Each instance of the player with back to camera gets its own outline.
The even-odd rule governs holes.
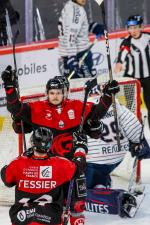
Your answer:
[[[10,209],[9,214],[13,225],[18,225],[22,224],[29,225],[61,225],[63,221],[61,221],[63,209],[64,200],[63,191],[63,184],[70,180],[77,175],[83,172],[80,165],[80,157],[76,157],[73,161],[68,160],[62,157],[57,156],[53,156],[51,151],[51,147],[53,139],[52,130],[42,127],[40,127],[33,131],[30,139],[31,143],[31,148],[22,155],[13,160],[7,165],[2,168],[1,173],[1,177],[5,185],[8,187],[16,186],[15,193],[15,202]],[[80,149],[81,146],[75,145],[75,151]],[[82,148],[85,148],[83,143]]]
[[[7,100],[7,107],[9,111],[15,117],[19,117],[24,122],[28,123],[34,127],[43,126],[51,129],[54,135],[53,146],[52,144],[51,150],[54,155],[64,156],[69,159],[73,159],[76,155],[85,157],[86,153],[85,149],[82,149],[82,151],[74,152],[72,143],[79,142],[86,142],[86,136],[78,133],[79,128],[81,119],[81,114],[83,106],[83,102],[79,100],[64,99],[64,83],[59,79],[54,77],[48,81],[46,87],[47,95],[47,99],[43,101],[31,102],[27,103],[23,103],[19,101],[16,90],[16,86],[11,67],[9,65],[2,74],[2,79],[3,79],[6,92]],[[98,105],[91,103],[87,103],[85,112],[84,121],[84,126],[88,120],[93,121],[97,118],[103,117],[108,109],[112,101],[111,93],[116,93],[120,90],[117,81],[113,81],[107,84],[104,89],[104,95],[102,96]],[[83,224],[85,220],[83,215],[84,207],[84,200],[86,193],[85,191],[84,196],[77,196],[78,193],[74,194],[73,204],[71,208],[72,217],[71,218],[71,225],[75,225],[75,224],[78,219],[81,219]],[[83,158],[82,163],[84,168],[85,161]],[[84,176],[82,181],[85,181]],[[75,190],[76,193],[76,187]]]
[[[62,75],[68,77],[69,74],[74,71],[75,72],[72,78],[81,78],[95,76],[95,71],[93,68],[93,63],[92,54],[90,50],[82,65],[80,69],[79,66],[79,62],[82,57],[84,54],[88,49],[90,45],[89,38],[89,33],[92,33],[96,35],[96,36],[100,36],[104,34],[104,25],[102,25],[96,22],[89,23],[87,18],[87,14],[84,8],[86,4],[87,0],[68,0],[62,9],[58,24],[59,36],[58,35],[59,45],[60,65],[62,71]]]
[[[146,141],[143,137],[142,130],[142,126],[137,117],[131,111],[121,104],[116,100],[117,114],[118,118],[118,122],[120,133],[120,144],[122,148],[118,149],[116,135],[116,127],[114,119],[113,107],[111,105],[105,116],[100,120],[103,124],[103,130],[99,139],[95,140],[95,139],[88,138],[88,144],[87,165],[86,171],[87,189],[88,189],[87,196],[87,209],[91,211],[91,205],[98,201],[102,208],[100,213],[108,213],[113,214],[118,213],[122,216],[131,216],[131,211],[132,205],[136,208],[136,199],[133,192],[133,195],[124,190],[115,189],[111,189],[111,174],[120,164],[123,160],[128,150],[131,152],[132,157],[137,156],[140,160],[150,157],[150,149]],[[90,101],[94,101],[97,102],[99,98],[98,95],[94,96],[91,95]],[[107,204],[106,208],[102,207]],[[101,92],[99,88],[99,95]],[[118,210],[116,213],[116,209]]]
[[[115,66],[115,73],[118,74],[122,71],[123,71],[123,76],[126,77],[131,77],[139,80],[143,89],[143,95],[144,99],[148,112],[148,118],[149,128],[150,126],[150,73],[150,33],[146,32],[143,31],[144,26],[143,25],[143,20],[142,16],[138,15],[133,15],[128,18],[126,23],[128,34],[128,36],[122,41],[118,55],[117,62]],[[128,97],[129,93],[127,89],[125,93],[128,99]]]

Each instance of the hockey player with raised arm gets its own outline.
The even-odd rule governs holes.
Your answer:
[[[63,89],[64,95],[64,99],[68,98],[70,84],[67,78],[68,77],[62,76],[56,76],[55,78],[60,80],[60,83],[61,81],[64,85],[64,91]],[[22,128],[21,119],[18,117],[13,117],[12,115],[12,120],[13,120],[12,124],[13,130],[16,132],[14,133],[21,134],[22,132]],[[23,130],[25,134],[28,133],[32,132],[32,131],[34,127],[32,126],[33,125],[26,122],[23,122],[23,126],[24,130]]]
[[[60,79],[53,78],[48,81],[46,85],[47,99],[42,101],[31,102],[25,103],[20,102],[18,98],[15,82],[12,70],[9,65],[2,74],[2,79],[3,79],[6,92],[7,104],[8,111],[15,117],[20,117],[23,121],[33,125],[35,127],[40,126],[44,126],[52,129],[54,136],[54,140],[53,149],[54,153],[70,158],[72,155],[71,151],[72,147],[72,133],[79,130],[78,129],[80,125],[81,114],[83,106],[83,102],[79,100],[64,99],[64,85]],[[110,83],[109,83],[104,87],[105,93],[100,99],[99,104],[89,103],[86,104],[86,107],[84,119],[84,125],[88,119],[89,120],[101,119],[106,113],[108,109],[112,102],[111,93],[116,93],[119,91],[119,87],[118,82],[114,80]],[[58,153],[56,146],[60,146]]]
[[[88,138],[88,143],[87,166],[86,170],[87,186],[88,191],[87,194],[87,201],[86,205],[88,211],[93,211],[101,213],[112,214],[118,214],[123,217],[125,216],[132,217],[131,208],[134,207],[136,208],[136,198],[130,193],[126,191],[117,189],[111,189],[111,173],[117,168],[124,158],[128,150],[131,152],[132,157],[136,156],[140,160],[145,158],[150,157],[150,149],[147,143],[143,138],[142,129],[142,125],[134,114],[128,109],[117,101],[116,102],[119,128],[120,132],[120,144],[121,148],[119,149],[117,144],[116,133],[116,128],[115,124],[114,119],[113,107],[111,105],[106,114],[101,120],[103,124],[103,130],[99,139],[95,140],[95,139]],[[97,97],[93,97],[91,101],[98,101]],[[97,202],[97,205],[94,203]]]
[[[42,127],[40,127],[33,131],[30,139],[31,141],[31,148],[22,155],[11,161],[9,165],[4,166],[1,171],[1,177],[4,183],[7,187],[11,187],[16,186],[15,193],[15,202],[11,208],[9,212],[12,224],[17,225],[23,224],[24,225],[62,225],[62,217],[64,200],[63,191],[63,184],[70,180],[77,175],[83,173],[82,166],[80,166],[80,162],[81,156],[75,156],[73,161],[68,160],[62,157],[57,156],[53,156],[51,151],[51,147],[53,139],[52,130]],[[76,145],[75,152],[80,150],[81,148],[84,149],[84,143],[81,147]]]
[[[89,38],[89,33],[92,33],[96,35],[96,36],[100,36],[104,34],[104,25],[99,24],[96,22],[92,22],[90,25],[88,22],[87,15],[85,10],[84,7],[86,3],[86,0],[70,0],[65,3],[63,10],[62,9],[58,24],[59,35],[58,38],[59,42],[60,68],[62,67],[62,75],[67,76],[72,72],[74,71],[75,72],[72,78],[80,78],[93,76],[95,75],[95,71],[93,69],[93,63],[92,54],[90,50],[88,54],[84,61],[83,65],[79,69],[79,62],[82,57],[88,49],[90,45]]]
[[[83,105],[84,103],[79,100],[74,100],[64,99],[64,83],[62,83],[60,79],[56,78],[50,79],[47,83],[46,87],[47,95],[47,99],[43,101],[32,102],[28,103],[23,103],[18,99],[15,82],[13,78],[13,74],[10,66],[9,65],[2,74],[2,79],[3,79],[6,92],[7,100],[7,107],[10,112],[16,117],[20,117],[24,122],[29,123],[33,127],[44,126],[51,129],[54,135],[53,143],[51,149],[52,153],[55,155],[63,156],[71,160],[74,156],[74,152],[72,149],[73,137],[75,137],[80,126],[81,117]],[[113,81],[105,86],[105,94],[102,96],[98,105],[91,103],[86,104],[84,120],[84,124],[89,120],[94,122],[95,118],[100,118],[104,116],[112,102],[111,93],[116,93],[120,90],[117,81]],[[75,225],[76,221],[81,217],[79,217],[84,210],[84,207],[80,206],[81,201],[79,201],[77,197],[77,205],[75,200],[74,202],[75,208],[72,207],[73,215],[71,219],[71,225]],[[85,154],[84,150],[78,153],[82,155]],[[84,217],[82,216],[82,221],[84,225]],[[81,137],[81,143],[83,140],[82,135]],[[84,160],[83,165],[84,167]]]

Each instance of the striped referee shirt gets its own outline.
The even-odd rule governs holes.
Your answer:
[[[130,36],[128,38],[124,39],[120,46],[120,51],[118,55],[118,59],[117,62],[124,63],[125,63],[125,67],[124,76],[130,76],[136,78],[145,78],[150,77],[150,33],[142,32],[141,36],[137,39],[133,38]]]
[[[73,56],[82,51],[86,50],[89,46],[89,36],[88,38],[89,31],[88,33],[89,26],[86,13],[84,8],[81,6],[71,1],[68,1],[62,10],[61,15],[59,19],[58,25],[59,35],[58,40],[59,38],[59,52],[60,56],[64,57],[68,56]]]

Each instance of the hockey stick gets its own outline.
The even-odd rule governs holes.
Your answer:
[[[70,181],[69,188],[67,197],[66,206],[65,213],[64,214],[64,218],[63,225],[67,225],[68,223],[70,211],[71,199],[73,190],[74,182],[74,178]]]
[[[19,30],[17,30],[13,39],[13,51],[14,67],[14,78],[16,82],[16,87],[19,99],[20,99],[20,93],[19,84],[17,72],[17,68],[16,57],[16,53],[15,55],[16,51],[15,52],[16,48],[16,41],[19,34]],[[21,128],[23,136],[23,142],[25,152],[27,148],[26,146],[26,142],[24,129],[23,122],[21,119]]]
[[[85,92],[83,106],[81,114],[80,124],[79,129],[79,133],[81,133],[83,129],[84,119],[85,112],[86,108],[87,98],[88,100],[88,95],[91,89],[97,85],[97,78],[93,78],[95,79],[88,80],[86,83],[84,89],[85,87]],[[67,198],[66,207],[64,215],[64,220],[63,225],[67,225],[68,224],[70,208],[72,193],[74,185],[75,178],[74,180],[74,178],[70,181],[69,188]]]
[[[19,33],[19,30],[16,31],[18,32],[16,32],[14,37],[13,40],[13,52],[14,66],[14,74],[17,87],[17,90],[19,98],[20,98],[20,92],[18,79],[17,72],[16,56],[15,52],[17,51],[15,51],[16,47],[16,41],[18,37]]]
[[[108,37],[108,33],[107,29],[105,27],[104,33],[106,49],[107,59],[109,75],[110,82],[112,82],[113,78],[112,71],[111,63],[110,52],[109,41]],[[117,110],[116,105],[115,96],[116,95],[112,94],[112,102],[114,117],[116,128],[116,136],[118,148],[118,151],[121,151],[120,137],[119,132],[119,128],[117,114]],[[100,7],[102,11],[102,14],[103,22],[105,26],[106,27],[105,16],[105,9],[104,0],[95,0],[98,4]]]
[[[134,160],[132,172],[130,177],[128,187],[128,191],[131,193],[136,190],[138,192],[142,193],[144,191],[144,187],[140,185],[142,183],[139,181],[136,186],[134,191],[133,186],[135,180],[137,167],[138,163],[138,156],[136,156]],[[145,123],[146,117],[145,115],[144,120],[142,124],[142,128],[140,136],[140,143],[141,141],[143,136]]]

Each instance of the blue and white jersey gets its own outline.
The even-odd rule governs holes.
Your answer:
[[[124,157],[126,153],[129,149],[129,140],[135,143],[139,143],[142,129],[142,125],[141,124],[135,115],[124,106],[120,105],[117,101],[116,103],[118,120],[118,122],[120,133],[120,139],[121,149],[119,152],[116,137],[116,126],[114,120],[113,108],[111,106],[106,114],[101,121],[103,122],[104,126],[104,131],[103,131],[101,139],[94,139],[88,138],[88,147],[87,162],[99,164],[108,164],[108,165],[117,163],[123,160]]]
[[[89,46],[89,40],[88,36],[89,32],[88,33],[89,26],[86,12],[83,6],[81,6],[72,1],[68,1],[65,5],[61,12],[61,15],[58,23],[59,35],[58,40],[59,38],[59,52],[60,56],[64,57],[67,56],[73,56],[82,51],[86,50]]]

